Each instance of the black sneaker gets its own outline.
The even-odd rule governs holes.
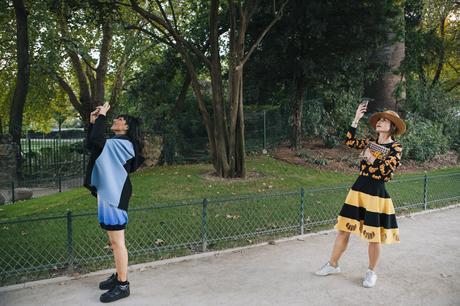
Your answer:
[[[117,273],[113,274],[106,280],[99,283],[99,288],[102,290],[109,290],[113,288],[117,283]]]
[[[129,282],[125,282],[127,283],[125,285],[121,285],[121,284],[117,282],[117,284],[111,289],[100,296],[100,301],[104,303],[107,303],[115,301],[124,298],[128,297],[130,295]]]

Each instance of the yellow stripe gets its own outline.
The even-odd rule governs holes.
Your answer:
[[[379,213],[391,214],[395,214],[393,203],[391,198],[381,198],[377,196],[374,196],[353,190],[350,190],[346,198],[345,203],[351,205],[358,207],[364,207],[368,211]]]
[[[363,221],[359,221],[340,216],[338,216],[337,223],[334,227],[338,230],[353,233],[359,235],[363,239],[369,242],[374,242],[386,244],[400,243],[399,236],[399,229],[388,229],[369,226],[363,224]]]

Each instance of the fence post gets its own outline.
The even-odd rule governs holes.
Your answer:
[[[27,135],[28,149],[28,153],[29,173],[31,176],[32,172],[32,153],[31,144],[30,131],[27,131]]]
[[[15,186],[14,181],[11,181],[11,188],[12,194],[12,198],[11,199],[13,204],[15,201]]]
[[[82,163],[82,174],[85,175],[86,159],[86,153],[85,148],[83,148],[82,161],[83,165]]]
[[[426,173],[424,175],[424,210],[427,210],[428,196],[428,177]]]
[[[304,206],[305,204],[304,189],[305,188],[301,187],[300,194],[300,217],[299,223],[300,227],[300,235],[303,235],[304,233],[304,223],[305,217],[304,219],[305,211]]]
[[[67,250],[68,262],[68,266],[69,272],[73,272],[73,236],[72,217],[72,212],[68,210],[67,215]]]
[[[266,110],[264,110],[263,113],[263,134],[264,132],[263,139],[263,148],[265,151],[267,147],[266,132]]]
[[[58,171],[58,187],[59,193],[62,192],[62,180],[60,171]]]
[[[201,232],[202,250],[204,253],[207,249],[207,211],[208,201],[205,197],[205,199],[203,199],[202,212]]]

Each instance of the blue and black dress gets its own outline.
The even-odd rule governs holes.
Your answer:
[[[105,135],[106,121],[106,117],[100,114],[93,125],[92,123],[88,130],[86,144],[91,153],[85,178],[84,186],[90,190],[93,196],[97,197],[98,207],[98,218],[101,228],[108,230],[123,230],[128,222],[128,214],[127,214],[129,202],[132,192],[132,186],[129,177],[129,173],[134,172],[140,165],[144,161],[135,145],[126,135],[116,135],[112,138],[106,139]]]

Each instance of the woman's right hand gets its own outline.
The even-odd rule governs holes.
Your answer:
[[[93,124],[95,123],[95,121],[97,118],[99,114],[101,108],[99,105],[94,111],[90,113],[90,123]]]
[[[357,124],[359,120],[363,117],[364,114],[367,110],[368,101],[362,101],[364,102],[360,103],[356,111],[355,118],[353,122]]]
[[[110,106],[109,102],[105,102],[101,107],[100,105],[100,109],[99,114],[106,116],[106,115],[108,111],[109,109],[110,111]]]

